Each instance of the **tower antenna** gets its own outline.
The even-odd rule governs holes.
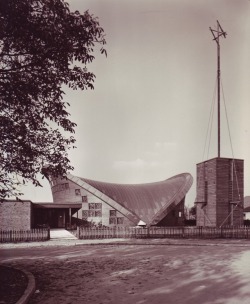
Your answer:
[[[225,39],[227,34],[227,33],[223,31],[223,30],[218,20],[217,21],[217,29],[215,30],[210,27],[211,28],[209,28],[214,38],[213,40],[215,40],[217,44],[217,83],[218,95],[217,93],[218,101],[218,158],[220,158],[220,38],[222,35]]]

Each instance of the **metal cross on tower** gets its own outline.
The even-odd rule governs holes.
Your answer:
[[[224,32],[218,20],[217,21],[217,29],[215,30],[210,27],[210,31],[211,31],[214,38],[213,40],[215,40],[217,44],[217,85],[218,93],[217,95],[218,99],[218,158],[220,158],[220,43],[219,39],[221,35],[222,36],[225,38],[226,38],[226,32]]]

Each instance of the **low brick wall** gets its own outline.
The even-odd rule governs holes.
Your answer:
[[[0,229],[3,230],[30,230],[31,228],[32,201],[14,201],[9,200],[7,201],[0,202]]]

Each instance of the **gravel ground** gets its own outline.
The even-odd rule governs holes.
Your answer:
[[[134,303],[139,304],[152,304],[179,303],[225,304],[250,303],[250,291],[249,287],[250,275],[250,243],[244,242],[225,240],[199,242],[186,240],[184,245],[182,240],[144,240],[139,240],[134,243],[106,244],[81,244],[68,246],[64,245],[46,246],[6,248],[1,250],[3,264],[18,267],[24,267],[29,271],[33,273],[36,279],[37,289],[30,302],[31,304],[80,303],[103,304],[107,303],[122,304]]]
[[[27,286],[28,282],[27,277],[20,271],[12,268],[1,266],[0,267],[0,303],[3,304],[15,304],[23,294]]]

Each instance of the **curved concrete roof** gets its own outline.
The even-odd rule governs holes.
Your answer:
[[[92,190],[97,188],[98,192],[90,191],[95,195],[111,205],[114,202],[118,203],[122,208],[121,212],[124,213],[122,210],[127,210],[130,217],[134,219],[134,221],[141,220],[150,225],[155,225],[167,215],[169,211],[169,209],[177,205],[183,199],[193,183],[193,177],[188,173],[184,173],[175,176],[163,181],[153,183],[141,184],[118,184],[95,181],[83,178],[79,178],[73,181],[79,184],[79,180],[83,181],[83,186],[86,190],[89,184]],[[73,176],[71,175],[67,177],[72,180]],[[107,197],[112,200],[107,201]]]

